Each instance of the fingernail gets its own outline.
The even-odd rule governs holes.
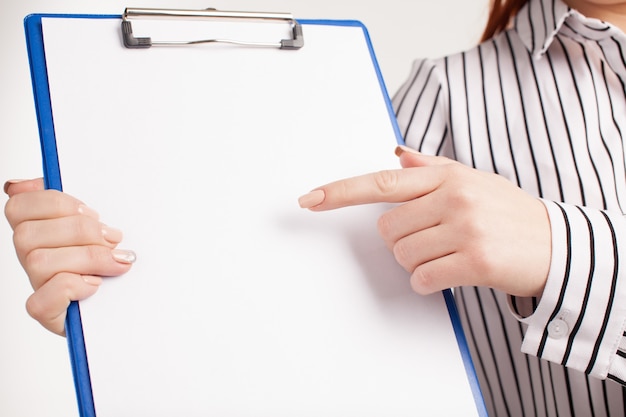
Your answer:
[[[136,256],[135,252],[129,250],[115,249],[111,251],[113,258],[118,262],[127,264],[131,264],[135,262],[137,257]]]
[[[9,180],[4,183],[4,187],[3,189],[5,194],[8,194],[8,191],[11,185],[19,183],[24,181],[26,180],[20,179],[15,179],[13,180]]]
[[[417,155],[421,155],[421,153],[414,149],[406,146],[404,145],[399,145],[395,148],[395,152],[396,156],[400,157],[404,152],[409,153]]]
[[[101,285],[102,281],[102,278],[97,276],[83,275],[82,276],[84,282],[90,285],[97,286]]]
[[[93,209],[83,204],[80,204],[78,208],[78,212],[83,215],[86,215],[95,219],[99,219],[99,214]]]
[[[104,239],[110,243],[120,243],[123,238],[123,234],[121,230],[104,225],[103,224],[102,231],[102,235]]]
[[[324,201],[325,197],[325,192],[322,190],[314,190],[302,196],[297,200],[301,208],[310,208],[318,205]]]

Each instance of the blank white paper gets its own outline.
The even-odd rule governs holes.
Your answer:
[[[135,250],[139,258],[129,274],[107,279],[97,295],[80,304],[97,415],[101,417],[142,416],[291,416],[472,416],[477,410],[442,294],[425,297],[412,293],[407,272],[398,266],[376,232],[376,220],[389,206],[378,204],[316,214],[298,207],[297,198],[314,187],[337,179],[400,166],[393,152],[397,138],[361,27],[304,25],[305,47],[298,51],[219,45],[128,50],[121,45],[119,19],[44,19],[44,38],[63,188],[97,210],[103,221],[125,232],[122,247]],[[263,23],[142,21],[134,23],[135,35],[168,40],[217,36],[276,39],[290,37],[288,25]]]

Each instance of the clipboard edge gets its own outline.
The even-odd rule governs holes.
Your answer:
[[[463,330],[454,295],[450,289],[447,289],[442,292],[448,311],[451,322],[466,372],[469,384],[476,404],[478,415],[482,417],[488,416],[482,393],[465,334]],[[389,94],[383,78],[381,70],[374,51],[372,41],[366,26],[361,21],[355,20],[301,20],[297,20],[304,25],[350,26],[362,28],[365,36],[376,73],[379,81],[396,137],[398,144],[405,144],[397,122]]]
[[[372,41],[368,30],[364,23],[358,20],[336,20],[320,19],[316,20],[310,19],[298,19],[298,22],[304,25],[315,25],[338,26],[347,26],[358,27],[362,29],[365,37],[372,62],[376,72],[377,78],[381,87],[382,92],[397,141],[397,144],[404,145],[404,139],[397,123],[395,115],[388,90],[385,82],[374,50]]]
[[[25,17],[24,24],[33,94],[39,132],[45,188],[62,191],[62,183],[56,143],[44,47],[43,43],[42,18],[47,17],[66,17],[66,15],[38,14],[32,14]],[[68,308],[65,328],[79,414],[82,417],[95,417],[95,408],[82,325],[79,306],[78,302],[72,302]]]
[[[454,331],[465,368],[469,384],[473,394],[477,408],[477,411],[480,417],[488,417],[487,411],[482,392],[473,362],[459,316],[457,307],[452,290],[448,289],[442,291],[451,320]]]

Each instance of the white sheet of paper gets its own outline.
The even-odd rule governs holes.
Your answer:
[[[407,273],[399,267],[376,233],[376,218],[390,206],[379,204],[316,214],[298,207],[297,198],[313,187],[340,178],[399,166],[393,150],[397,141],[361,27],[304,25],[305,47],[298,51],[217,45],[128,51],[121,45],[119,19],[43,19],[44,37],[63,188],[100,212],[102,221],[125,231],[122,247],[135,250],[139,259],[126,276],[107,279],[97,295],[80,303],[97,416],[102,417],[139,416],[378,416],[475,416],[476,408],[442,294],[424,297],[411,292]],[[170,41],[174,34],[201,38],[213,35],[273,39],[290,37],[287,24],[271,24],[142,21],[134,23],[135,35]]]

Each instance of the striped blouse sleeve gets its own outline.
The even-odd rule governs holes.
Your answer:
[[[527,317],[517,317],[528,325],[522,346],[523,352],[581,371],[601,379],[610,378],[626,386],[626,342],[624,334],[624,323],[626,319],[626,264],[621,254],[626,246],[626,221],[621,213],[609,212],[556,202],[544,201],[550,219],[552,231],[552,257],[549,275],[544,292],[534,311]],[[523,303],[530,304],[529,299],[515,299],[513,311],[524,310]]]
[[[414,62],[409,76],[393,98],[393,105],[404,140],[406,145],[426,154],[433,154],[453,157],[453,150],[450,144],[449,135],[449,113],[447,99],[447,85],[444,81],[441,68],[437,66],[433,60],[423,59]]]

